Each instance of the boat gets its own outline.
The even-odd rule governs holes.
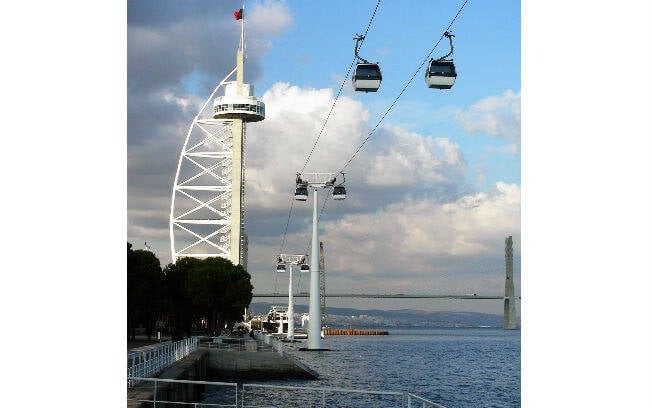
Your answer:
[[[287,333],[288,327],[288,318],[287,307],[283,306],[271,306],[266,318],[262,322],[262,326],[261,331],[264,333],[276,334],[280,334]]]

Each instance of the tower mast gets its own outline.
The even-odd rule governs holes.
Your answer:
[[[231,214],[231,261],[236,265],[241,264],[246,268],[246,248],[242,245],[245,233],[244,230],[244,170],[243,161],[245,126],[242,118],[235,118],[231,127],[232,135],[233,162],[232,181]],[[239,47],[236,56],[236,97],[243,97],[244,73],[244,19],[241,15],[241,34]],[[242,10],[244,14],[244,3]]]

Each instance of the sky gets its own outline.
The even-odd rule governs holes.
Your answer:
[[[287,277],[274,274],[276,253],[307,253],[311,230],[311,203],[295,203],[283,241],[296,171],[300,171],[322,127],[321,135],[306,168],[306,172],[337,172],[353,157],[346,170],[347,200],[327,203],[320,221],[320,240],[324,242],[328,291],[332,293],[504,294],[504,239],[511,234],[515,243],[515,287],[520,294],[521,118],[520,1],[468,2],[451,27],[458,78],[452,90],[429,90],[423,81],[424,60],[448,54],[449,44],[442,36],[463,2],[415,2],[408,7],[398,2],[380,2],[358,55],[380,64],[384,77],[378,93],[355,93],[349,79],[336,98],[354,57],[354,35],[364,33],[378,2],[319,2],[264,0],[245,3],[246,60],[244,81],[254,85],[255,94],[266,103],[266,120],[247,125],[246,169],[247,231],[249,238],[249,270],[256,293],[287,292]],[[127,33],[128,69],[128,241],[141,249],[146,241],[164,265],[171,262],[168,225],[171,191],[178,158],[189,124],[217,83],[234,67],[241,25],[231,15],[242,5],[236,1],[129,1]],[[502,313],[502,302],[421,302],[405,302],[405,307],[436,310],[463,310]],[[338,300],[337,305],[391,308],[388,302]],[[308,291],[308,276],[296,279],[297,290]],[[360,153],[352,155],[371,133]],[[337,97],[331,116],[325,120]]]

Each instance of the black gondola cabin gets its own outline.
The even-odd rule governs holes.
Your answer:
[[[432,59],[428,68],[426,71],[425,76],[426,85],[430,88],[439,89],[450,89],[453,85],[457,76],[454,64],[452,60],[436,60]]]
[[[368,63],[357,63],[355,71],[352,80],[355,91],[371,92],[375,92],[379,89],[382,79],[382,75],[378,64]]]

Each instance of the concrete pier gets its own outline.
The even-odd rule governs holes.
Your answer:
[[[291,378],[314,379],[316,378],[314,374],[301,368],[288,358],[271,349],[260,351],[237,350],[221,349],[210,349],[209,353],[207,371],[208,378],[212,381],[226,381],[250,379],[262,380],[273,379],[284,379]]]

